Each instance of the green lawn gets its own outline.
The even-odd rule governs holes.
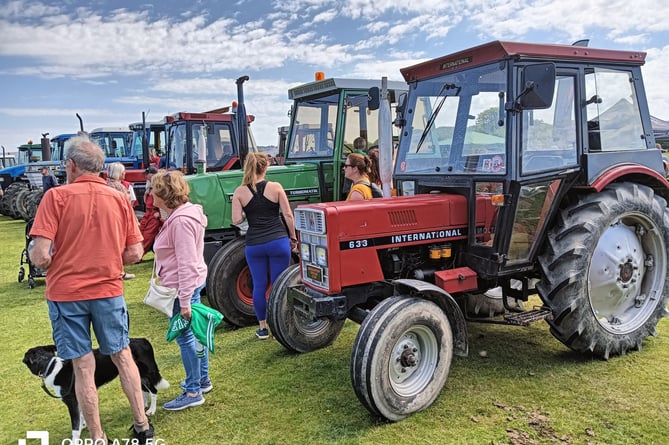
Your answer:
[[[594,360],[574,354],[552,337],[543,321],[526,328],[476,324],[469,324],[470,356],[455,358],[444,390],[433,406],[398,423],[387,423],[373,417],[360,405],[349,382],[350,351],[359,326],[349,321],[333,346],[303,356],[289,353],[274,340],[257,341],[253,327],[235,329],[225,326],[216,332],[216,354],[211,357],[211,377],[214,387],[203,406],[181,412],[166,412],[161,407],[151,420],[163,445],[215,444],[669,444],[669,321],[663,319],[658,328],[659,336],[645,341],[643,351],[605,361]],[[20,254],[25,245],[25,223],[0,216],[1,267],[0,294],[5,319],[0,334],[2,414],[0,422],[0,444],[14,444],[30,430],[49,430],[52,445],[70,436],[69,418],[64,404],[41,391],[40,382],[21,361],[25,351],[32,346],[51,343],[51,334],[44,295],[44,279],[38,279],[35,290],[17,281]],[[153,264],[148,261],[126,268],[138,277],[126,283],[125,290],[131,316],[131,336],[151,339],[163,375],[173,386],[159,394],[159,406],[179,393],[178,385],[184,375],[177,344],[165,342],[167,318],[141,303]],[[110,438],[125,438],[132,419],[117,379],[100,391],[102,424]]]

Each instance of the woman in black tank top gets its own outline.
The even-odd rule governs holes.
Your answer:
[[[266,320],[266,290],[289,265],[291,250],[297,250],[297,242],[293,215],[286,195],[280,183],[265,180],[265,176],[269,163],[268,155],[261,153],[249,153],[245,159],[243,183],[234,191],[232,207],[232,224],[240,224],[246,219],[248,223],[245,252],[247,261],[253,279],[253,306],[260,326],[255,335],[260,339],[265,339],[269,337]],[[286,224],[280,219],[282,214]]]

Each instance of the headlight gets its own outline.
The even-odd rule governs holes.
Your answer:
[[[301,256],[301,260],[306,262],[310,262],[310,251],[311,247],[310,244],[302,242],[300,245]]]
[[[316,252],[316,261],[318,265],[323,266],[327,266],[327,250],[326,248],[321,246],[317,246],[315,250]]]

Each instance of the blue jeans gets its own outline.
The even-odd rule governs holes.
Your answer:
[[[206,346],[204,349],[204,356],[200,359],[197,354],[196,346],[198,342],[190,328],[188,328],[177,337],[176,341],[180,348],[182,361],[186,372],[185,385],[186,391],[190,393],[200,393],[200,381],[204,379],[208,379],[208,369],[209,365],[208,352]],[[205,285],[204,284],[195,289],[191,300],[191,304],[200,303],[201,299],[201,292]],[[173,316],[180,313],[180,309],[179,298],[175,300]]]
[[[267,306],[266,293],[268,285],[268,276],[272,285],[277,277],[289,266],[291,257],[290,239],[287,236],[261,244],[249,246],[245,246],[245,255],[252,276],[253,288],[253,305],[258,321],[266,320]]]

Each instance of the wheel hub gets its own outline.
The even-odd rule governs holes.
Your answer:
[[[415,348],[410,349],[407,345],[405,345],[406,349],[402,353],[400,358],[400,362],[403,367],[407,367],[416,366],[417,362],[415,352],[417,352]]]
[[[632,279],[636,266],[634,266],[631,259],[627,259],[629,260],[620,265],[620,274],[619,281],[623,283],[623,284],[627,284],[632,281]]]
[[[253,305],[253,285],[252,278],[249,267],[245,266],[240,273],[237,278],[236,282],[236,286],[237,294],[240,300],[245,304],[251,306]]]
[[[402,382],[410,377],[414,373],[421,361],[421,354],[419,341],[414,333],[406,333],[395,346],[391,359],[392,361],[391,368],[394,382]]]
[[[589,272],[589,293],[591,306],[600,325],[609,331],[620,334],[636,329],[646,318],[646,304],[649,290],[644,283],[654,274],[653,257],[660,245],[656,232],[644,228],[640,218],[635,215],[622,220],[606,229],[599,241],[593,254]]]

